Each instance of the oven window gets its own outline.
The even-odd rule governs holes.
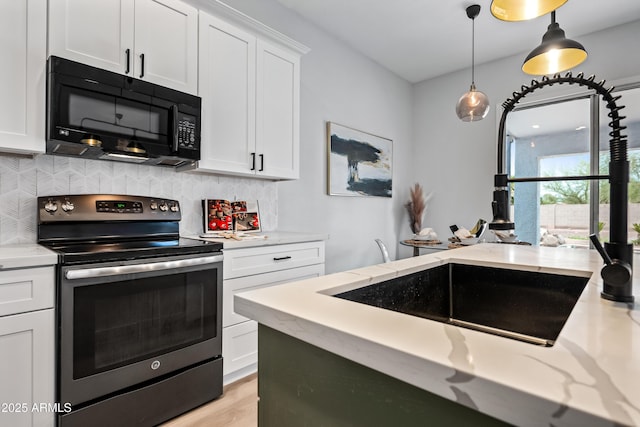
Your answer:
[[[76,287],[74,291],[74,362],[74,379],[80,378],[119,367],[185,347],[216,337],[216,275],[210,270],[199,271],[120,281],[113,283]]]

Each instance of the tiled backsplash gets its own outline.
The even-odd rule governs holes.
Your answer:
[[[178,200],[182,208],[182,218],[180,228],[182,236],[202,233],[202,215],[201,200],[207,198],[222,198],[230,200],[258,200],[263,230],[274,230],[277,226],[277,187],[275,182],[246,178],[237,178],[178,172],[168,168],[103,161],[88,160],[46,155],[39,155],[32,159],[9,156],[0,156],[0,244],[21,243],[34,243],[37,239],[36,197],[54,195],[101,193],[151,196]]]

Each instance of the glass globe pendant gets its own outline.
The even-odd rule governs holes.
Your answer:
[[[470,122],[482,120],[489,113],[490,105],[487,95],[482,92],[477,90],[474,81],[474,48],[475,42],[474,38],[475,30],[474,22],[480,11],[480,5],[475,4],[466,8],[467,15],[472,21],[472,80],[470,90],[461,96],[456,105],[456,113],[459,119],[465,122]]]
[[[461,96],[456,105],[456,113],[459,119],[466,122],[478,121],[486,117],[490,108],[489,100],[486,94],[477,90],[474,84],[472,83],[469,91]]]

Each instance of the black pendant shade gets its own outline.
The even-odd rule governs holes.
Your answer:
[[[523,72],[532,75],[546,75],[558,73],[571,69],[583,62],[587,57],[587,53],[584,47],[579,43],[565,37],[565,33],[560,27],[555,18],[555,10],[551,14],[551,23],[548,28],[542,39],[542,43],[531,52],[524,61],[522,68]]]

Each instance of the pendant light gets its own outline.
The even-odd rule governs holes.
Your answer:
[[[521,21],[533,19],[546,14],[555,10],[568,1],[566,0],[493,0],[490,7],[492,15],[497,18],[504,21]]]
[[[551,23],[548,28],[542,39],[542,43],[537,47],[528,55],[523,64],[522,69],[525,73],[532,75],[546,75],[558,73],[571,69],[583,62],[587,57],[587,53],[584,47],[579,43],[565,37],[565,33],[556,21],[555,11],[551,11]]]
[[[482,120],[488,113],[490,106],[488,97],[482,92],[476,90],[474,79],[474,66],[475,24],[475,19],[479,14],[481,7],[476,4],[466,8],[467,15],[472,21],[472,80],[470,90],[459,99],[456,105],[456,114],[463,122],[469,122]]]

